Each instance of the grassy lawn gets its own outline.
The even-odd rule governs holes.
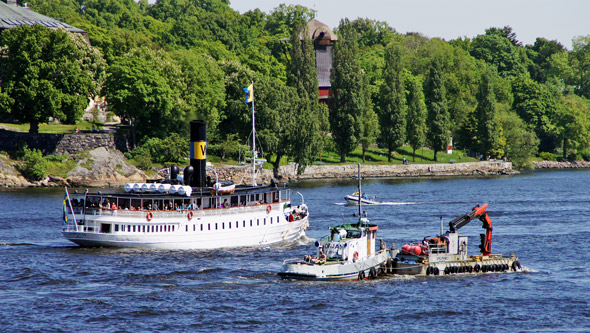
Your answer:
[[[84,121],[80,121],[75,124],[40,124],[39,129],[39,133],[61,134],[65,134],[75,132],[77,127],[80,131],[92,131],[93,122]],[[13,129],[18,132],[29,132],[30,126],[29,124],[20,124],[2,123],[0,124]]]
[[[404,156],[411,164],[434,164],[433,151],[427,148],[420,149],[416,151],[416,158],[413,162],[412,152],[412,148],[408,146],[401,147],[396,151],[392,153],[392,160],[388,163],[387,154],[387,149],[374,146],[367,150],[365,157],[365,162],[362,161],[362,150],[360,146],[351,153],[346,155],[346,162],[341,163],[339,154],[335,152],[324,152],[319,160],[313,163],[316,165],[334,165],[360,163],[372,165],[402,164]],[[438,163],[449,163],[472,162],[480,161],[478,159],[469,157],[464,152],[455,150],[452,155],[445,152],[438,152]],[[234,160],[228,160],[222,161],[217,157],[209,155],[207,160],[217,165],[238,165],[238,162]],[[272,169],[273,167],[274,156],[265,156],[268,160],[263,166],[264,169]],[[288,165],[289,161],[287,157],[282,157],[280,165]]]
[[[412,148],[408,146],[401,147],[392,153],[392,158],[390,163],[387,157],[388,152],[386,148],[379,148],[375,146],[368,149],[365,155],[365,162],[362,161],[362,150],[360,146],[356,150],[346,155],[346,163],[341,163],[339,154],[335,152],[327,152],[323,154],[320,163],[331,164],[348,164],[352,163],[375,164],[402,164],[404,156],[409,163],[426,164],[434,163],[434,152],[428,148],[418,149],[416,152],[415,162],[413,158]],[[478,159],[468,157],[464,152],[455,150],[452,154],[446,154],[446,151],[437,153],[438,160],[437,163],[466,162],[471,162],[478,161]]]

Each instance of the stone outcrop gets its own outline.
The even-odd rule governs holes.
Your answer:
[[[132,182],[143,182],[147,177],[145,173],[126,162],[125,157],[119,150],[111,150],[101,147],[88,152],[88,157],[79,160],[76,167],[68,173],[67,181],[73,186],[114,186]]]
[[[41,186],[45,187],[82,186],[95,187],[104,186],[117,186],[132,182],[143,182],[147,177],[144,172],[126,162],[124,154],[117,150],[110,150],[102,147],[94,149],[75,157],[77,164],[75,168],[69,172],[66,178],[55,176],[49,176],[39,181],[31,182],[24,178],[18,171],[15,166],[16,162],[11,160],[6,156],[0,154],[0,186],[7,187],[24,187]]]
[[[13,161],[10,160],[8,156],[0,154],[0,186],[11,187],[21,187],[30,186],[31,183],[26,180],[17,170],[15,166]]]

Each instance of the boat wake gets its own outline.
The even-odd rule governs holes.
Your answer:
[[[382,205],[380,206],[397,205],[417,205],[424,204],[424,202],[374,202],[376,203],[367,204],[363,204],[363,206],[377,206]],[[353,207],[358,205],[354,204],[353,204],[345,202],[338,202],[334,204],[336,205],[343,206],[351,206]]]
[[[4,247],[8,247],[25,246],[37,246],[36,244],[28,243],[0,243],[0,246]]]
[[[311,238],[305,235],[302,236],[302,237],[297,240],[299,245],[309,245],[314,243],[315,241],[315,239],[313,238]]]
[[[416,205],[425,204],[422,202],[381,202],[377,203],[372,205]]]

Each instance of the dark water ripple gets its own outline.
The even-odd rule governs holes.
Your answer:
[[[443,179],[381,179],[364,181],[363,190],[385,204],[365,208],[371,220],[380,226],[379,234],[390,244],[394,242],[399,245],[439,233],[441,215],[446,229],[448,221],[478,204],[487,202],[494,227],[493,253],[517,254],[527,271],[516,274],[488,274],[466,277],[453,276],[436,278],[386,277],[374,281],[325,283],[278,280],[277,274],[284,259],[302,256],[312,250],[312,245],[284,244],[265,248],[201,251],[152,251],[129,249],[81,249],[62,238],[60,228],[62,191],[47,189],[5,190],[0,193],[3,210],[0,219],[0,326],[3,331],[127,331],[142,332],[165,331],[183,332],[192,331],[347,331],[362,332],[385,331],[590,331],[590,325],[590,245],[589,201],[590,170],[527,173],[511,177],[453,178]],[[294,189],[303,194],[312,214],[308,243],[328,233],[328,226],[347,220],[357,208],[345,207],[341,198],[355,190],[355,181],[310,181],[297,184]],[[476,250],[482,228],[480,222],[474,221],[460,231],[470,236],[471,250]]]

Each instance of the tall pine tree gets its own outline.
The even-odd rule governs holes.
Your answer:
[[[392,44],[385,50],[385,65],[383,77],[384,83],[380,86],[379,116],[381,128],[380,141],[386,145],[388,149],[388,161],[391,161],[392,156],[392,152],[404,144],[406,137],[406,96],[402,74],[403,68],[401,60],[401,52],[398,45]]]
[[[427,78],[425,88],[425,96],[428,113],[428,141],[431,145],[434,152],[434,161],[437,162],[437,153],[447,147],[450,138],[449,129],[450,126],[449,115],[447,108],[446,91],[444,85],[443,73],[441,67],[439,59],[435,58],[432,63]]]
[[[367,106],[364,111],[362,118],[363,120],[361,137],[360,141],[362,150],[362,159],[365,163],[366,152],[370,146],[376,142],[377,137],[379,134],[379,125],[378,116],[373,109],[372,104],[370,98],[370,94],[367,94]],[[366,85],[368,86],[368,81],[366,81]]]
[[[341,162],[345,162],[347,154],[356,148],[362,135],[363,114],[366,110],[369,92],[364,79],[364,75],[358,59],[358,37],[350,25],[350,21],[346,19],[341,21],[338,30],[340,35],[338,44],[334,47],[333,60],[333,65],[331,73],[331,91],[329,99],[330,115],[330,122],[334,143],[341,157]]]
[[[298,166],[298,173],[302,173],[307,165],[311,164],[319,151],[321,151],[322,142],[320,136],[320,120],[326,118],[321,114],[324,109],[319,106],[319,86],[315,64],[315,53],[312,40],[308,38],[307,24],[303,20],[299,20],[297,25],[293,32],[292,38],[291,61],[288,68],[287,83],[288,85],[296,88],[299,96],[299,103],[293,104],[294,121],[291,127],[290,132],[291,151],[289,152]],[[278,169],[278,159],[275,163],[275,169]]]
[[[415,154],[416,150],[423,147],[426,142],[426,133],[427,129],[426,124],[426,120],[427,114],[422,84],[421,79],[417,77],[413,77],[407,82],[408,90],[408,95],[407,99],[408,103],[407,122],[407,138],[408,142],[413,149],[413,161],[415,161]]]
[[[496,118],[496,108],[491,75],[489,72],[483,74],[480,84],[478,92],[476,97],[478,102],[475,112],[477,120],[477,130],[478,146],[479,150],[483,155],[485,157],[489,156],[492,150],[497,147],[499,140],[499,127]]]

